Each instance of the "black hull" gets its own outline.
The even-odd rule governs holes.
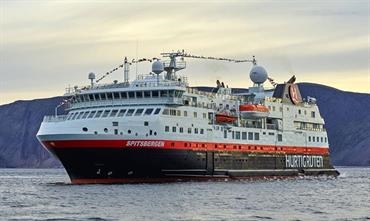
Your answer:
[[[70,177],[72,183],[126,183],[149,182],[161,182],[187,180],[219,179],[232,178],[239,179],[243,178],[310,175],[329,175],[336,176],[340,174],[331,165],[328,155],[319,156],[322,162],[307,163],[306,168],[301,165],[287,165],[287,158],[295,155],[233,152],[179,150],[144,148],[127,148],[123,149],[111,148],[56,148],[54,149],[48,149],[61,161]]]

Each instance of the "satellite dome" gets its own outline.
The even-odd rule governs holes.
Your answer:
[[[88,78],[88,79],[92,80],[95,79],[95,75],[93,72],[89,73]]]
[[[257,84],[261,84],[265,82],[267,80],[268,76],[267,72],[266,71],[263,67],[258,65],[254,65],[250,72],[250,78],[253,82]]]
[[[153,62],[152,67],[152,72],[153,72],[158,75],[159,74],[164,71],[164,66],[162,62],[158,60],[157,60]]]

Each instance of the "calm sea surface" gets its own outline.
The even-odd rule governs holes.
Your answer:
[[[162,184],[110,185],[71,185],[67,175],[63,169],[0,169],[0,220],[370,220],[370,168],[338,168],[341,174],[338,178],[325,177],[315,178],[311,177],[279,180],[233,181],[172,183]]]

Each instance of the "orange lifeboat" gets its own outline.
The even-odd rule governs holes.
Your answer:
[[[245,118],[260,118],[267,117],[269,114],[269,110],[266,106],[258,104],[243,104],[239,106],[239,110],[242,117]]]
[[[233,122],[237,121],[237,117],[233,115],[231,115],[227,113],[218,113],[214,116],[216,116],[216,122],[219,123],[235,123]]]

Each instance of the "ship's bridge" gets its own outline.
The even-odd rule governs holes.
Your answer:
[[[75,88],[75,94],[72,98],[68,110],[81,109],[86,108],[107,107],[111,106],[144,105],[183,105],[182,97],[187,85],[186,79],[180,78],[176,81],[163,79],[156,76],[149,75],[147,76],[138,76],[138,78],[130,84],[118,83],[99,85],[81,88],[82,89]]]

